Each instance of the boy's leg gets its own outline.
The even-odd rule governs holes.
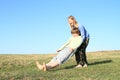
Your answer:
[[[42,66],[38,61],[36,61],[36,65],[40,71],[41,70],[46,71],[46,66],[44,62]]]
[[[74,50],[70,48],[66,48],[64,49],[58,53],[59,54],[50,61],[53,62],[59,62],[57,63],[61,64],[68,60],[73,54],[72,52],[74,51]]]
[[[73,54],[72,51],[73,53],[73,49],[69,48],[66,48],[64,49],[58,53],[58,55],[52,59],[49,63],[46,64],[47,69],[55,68],[56,67],[60,65],[61,64],[62,64],[68,60]]]
[[[60,65],[59,64],[58,62],[50,62],[46,64],[46,69],[48,70],[56,67]]]
[[[37,66],[39,70],[43,70],[44,68],[42,64],[41,66],[37,60],[36,62],[36,66]]]
[[[43,63],[43,65],[41,65],[37,60],[36,62],[36,66],[37,66],[39,70],[41,70],[45,71],[56,67],[59,66],[58,62],[50,62],[47,64]]]
[[[72,51],[73,53],[73,49],[69,48],[65,48],[64,50],[60,51],[58,55],[51,60],[50,62],[45,65],[46,70],[47,69],[51,69],[56,67],[60,65],[61,64],[62,64],[70,58],[73,54]],[[44,65],[40,65],[37,61],[36,63],[37,67],[41,70],[44,70]]]

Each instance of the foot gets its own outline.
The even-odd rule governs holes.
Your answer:
[[[41,66],[37,60],[36,62],[36,66],[37,66],[39,70],[43,70],[44,68],[42,64]]]
[[[82,65],[79,64],[75,67],[78,68],[82,68]]]
[[[47,64],[43,63],[43,71],[44,71],[48,70],[46,69],[46,65]]]
[[[86,64],[82,67],[87,67],[87,64]]]

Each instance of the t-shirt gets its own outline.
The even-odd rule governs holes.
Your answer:
[[[80,30],[81,36],[84,42],[85,39],[90,37],[89,34],[83,25],[79,25],[78,29]]]
[[[71,37],[64,45],[59,48],[59,50],[61,50],[67,47],[74,49],[78,48],[81,44],[82,42],[82,37],[80,36],[76,36],[78,37]]]

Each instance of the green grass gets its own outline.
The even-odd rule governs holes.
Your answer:
[[[51,55],[53,54],[45,55],[47,54],[43,55],[0,55],[0,80],[120,80],[120,51],[101,51],[103,52],[99,52],[87,53],[87,54],[89,65],[87,68],[78,69],[74,68],[76,64],[76,63],[73,56],[70,60],[58,67],[45,72],[41,71],[38,70],[35,64],[36,59],[37,60],[41,63],[43,62],[47,62],[52,59],[52,57],[56,55],[57,54]]]

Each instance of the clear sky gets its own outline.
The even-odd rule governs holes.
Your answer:
[[[79,24],[83,24],[86,28],[90,35],[91,36],[89,45],[87,49],[87,51],[91,51],[110,50],[120,50],[120,0],[0,0],[0,53],[3,54],[10,54],[10,53],[14,54],[23,53],[21,54],[32,53],[55,53],[55,52],[62,44],[66,42],[70,36],[71,36],[69,26],[67,20],[67,16],[71,15],[75,16]]]

